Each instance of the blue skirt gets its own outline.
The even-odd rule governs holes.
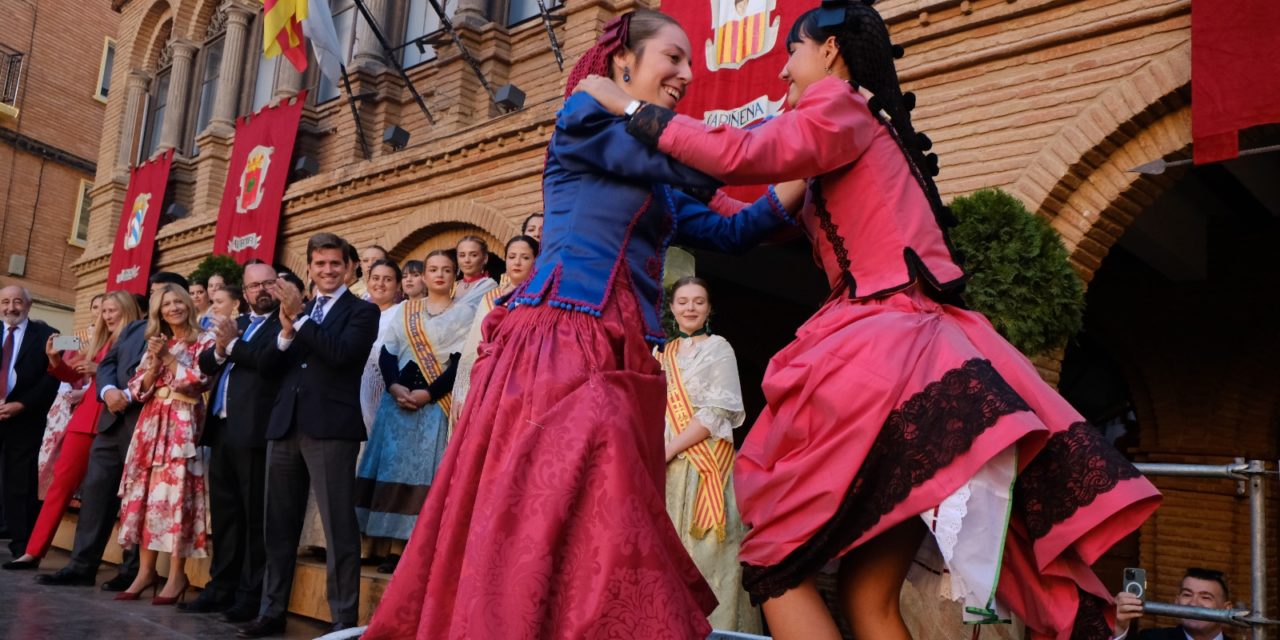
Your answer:
[[[356,496],[356,513],[363,535],[408,540],[442,459],[448,442],[448,423],[446,414],[438,404],[430,404],[417,411],[407,411],[399,407],[390,393],[384,392],[376,416],[371,435],[357,469]]]

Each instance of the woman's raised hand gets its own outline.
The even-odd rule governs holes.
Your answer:
[[[592,97],[611,113],[619,116],[623,115],[627,106],[634,98],[620,87],[611,79],[593,74],[581,80],[575,88],[574,93],[584,92]]]

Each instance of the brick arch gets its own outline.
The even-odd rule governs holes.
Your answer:
[[[519,232],[518,224],[502,214],[497,208],[468,199],[463,199],[431,204],[414,210],[401,217],[397,223],[388,227],[380,236],[378,244],[388,248],[393,259],[403,260],[407,253],[440,232],[468,227],[480,230],[498,242],[504,242]],[[490,251],[501,251],[497,247],[491,246]]]
[[[167,43],[173,20],[171,7],[166,0],[155,0],[145,11],[143,18],[139,21],[137,27],[128,41],[133,43],[128,59],[129,69],[150,69],[160,52]]]
[[[205,32],[209,23],[217,9],[225,0],[178,0],[179,6],[175,20],[175,33],[179,33],[190,42],[201,43],[205,42]]]
[[[1129,169],[1178,150],[1191,143],[1190,132],[1177,125],[1188,103],[1187,94],[1191,76],[1189,42],[1157,56],[1124,80],[1106,90],[1051,138],[1009,189],[1033,210],[1051,220],[1072,252],[1073,263],[1087,283],[1107,251],[1130,221],[1151,201],[1142,195],[1158,181],[1125,172]],[[1169,134],[1180,136],[1176,141],[1163,137]],[[1133,144],[1141,139],[1153,144]],[[1171,114],[1176,115],[1172,122],[1167,122]],[[1121,158],[1123,167],[1115,164]]]

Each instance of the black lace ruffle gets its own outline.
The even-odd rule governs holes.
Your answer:
[[[1045,536],[1053,527],[1069,518],[1079,509],[1092,503],[1098,496],[1114,489],[1121,480],[1140,476],[1138,470],[1104,439],[1097,429],[1084,422],[1079,422],[1051,437],[1042,451],[1030,462],[1017,481],[1015,488],[1015,506],[1023,516],[1030,537],[1034,540]]]
[[[1071,640],[1106,640],[1112,637],[1112,630],[1105,617],[1106,603],[1103,599],[1080,589],[1079,593],[1079,604],[1073,626]]]
[[[941,378],[910,398],[890,414],[836,512],[812,537],[776,565],[764,567],[744,564],[743,584],[755,605],[782,594],[813,574],[861,536],[918,487],[969,449],[976,438],[1005,415],[1030,409],[987,360],[973,359],[946,373]]]
[[[660,138],[667,125],[676,115],[674,111],[650,103],[646,103],[628,121],[626,127],[627,132],[650,147],[656,149]]]

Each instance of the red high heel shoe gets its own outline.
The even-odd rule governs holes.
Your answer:
[[[114,600],[121,601],[134,601],[140,599],[142,593],[151,588],[154,597],[159,587],[159,578],[153,578],[150,582],[145,585],[137,592],[123,591],[115,595]]]
[[[176,596],[169,597],[156,595],[152,598],[151,604],[155,606],[160,606],[173,605],[184,600],[190,584],[184,585],[183,590]]]

